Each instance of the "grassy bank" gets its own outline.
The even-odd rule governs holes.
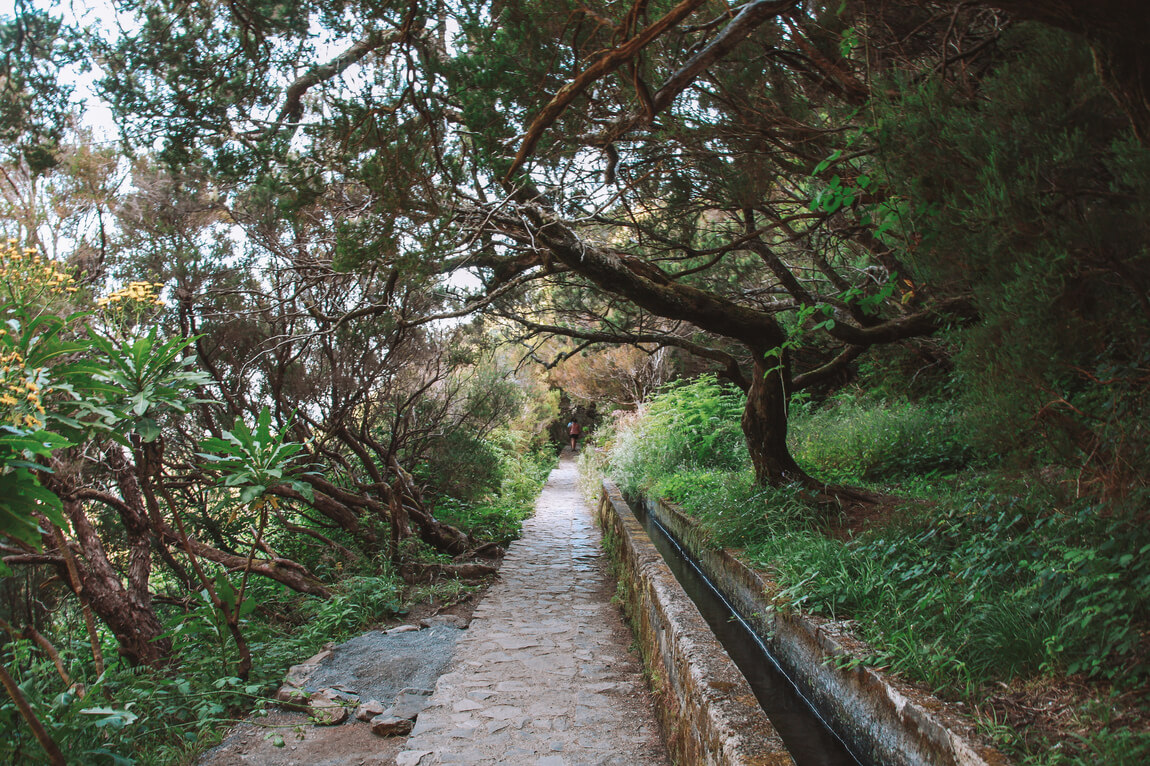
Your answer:
[[[830,481],[870,487],[893,496],[878,507],[829,509],[798,488],[772,489],[754,486],[739,429],[740,396],[706,379],[670,390],[599,435],[601,451],[584,455],[583,470],[607,472],[626,492],[656,494],[673,500],[706,526],[715,544],[737,548],[785,588],[785,608],[814,612],[850,622],[873,651],[865,660],[964,705],[1003,749],[1025,764],[1145,763],[1150,757],[1146,600],[1150,593],[1150,533],[1139,520],[1146,498],[1135,494],[1122,499],[1079,497],[1057,474],[1006,470],[966,440],[961,415],[945,405],[844,397],[819,407],[797,406],[791,448],[808,472]]]

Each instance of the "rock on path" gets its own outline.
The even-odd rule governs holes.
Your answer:
[[[500,569],[500,581],[491,587],[474,614],[469,629],[459,642],[450,672],[439,679],[428,707],[423,710],[410,737],[396,759],[397,766],[435,766],[439,764],[553,766],[613,765],[660,766],[668,763],[638,657],[627,650],[631,637],[611,599],[614,589],[601,559],[600,535],[578,490],[573,460],[564,459],[551,475],[538,500],[534,517],[525,523],[523,537],[512,544]]]

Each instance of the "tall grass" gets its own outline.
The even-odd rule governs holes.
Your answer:
[[[720,385],[713,376],[703,376],[689,383],[672,384],[646,404],[641,411],[614,432],[610,452],[611,476],[624,493],[634,494],[646,491],[666,475],[694,469],[723,470],[739,470],[747,464],[748,456],[739,421],[743,406],[742,395],[736,389]]]
[[[786,587],[784,599],[797,607],[837,617],[849,617],[876,651],[876,660],[941,692],[968,696],[974,688],[992,681],[1045,673],[1068,673],[1099,677],[1129,689],[1146,683],[1150,676],[1140,639],[1147,623],[1142,605],[1150,595],[1150,533],[1126,519],[1101,517],[1093,506],[1034,511],[1017,498],[990,498],[980,501],[921,509],[898,524],[869,532],[845,544],[822,536],[799,544],[791,535],[762,539],[746,551],[752,560],[775,571]]]
[[[830,533],[826,509],[811,506],[809,495],[796,488],[756,487],[741,444],[738,396],[705,379],[667,391],[605,432],[604,452],[586,461],[588,468],[600,464],[625,491],[669,498],[702,523],[715,545],[741,548],[751,562],[769,571],[782,588],[783,607],[850,621],[874,654],[864,659],[949,696],[977,703],[1000,683],[1071,676],[1150,697],[1150,657],[1145,636],[1150,634],[1150,530],[1141,522],[1149,495],[1106,504],[1070,498],[1026,478],[971,474],[971,466],[987,467],[967,442],[961,416],[949,406],[841,397],[820,407],[800,406],[792,424],[795,457],[813,474],[833,481],[913,483],[925,498],[888,510],[884,521],[847,540]],[[1091,763],[1091,753],[1133,753],[1108,762],[1135,764],[1150,748],[1150,735],[1111,729],[1102,721],[1094,733],[1051,754],[1033,741],[1015,752],[1029,763]],[[1000,742],[1023,741],[1026,733],[1002,731]]]
[[[964,420],[951,404],[880,400],[847,393],[836,397],[818,409],[802,406],[793,408],[789,442],[796,459],[805,469],[828,481],[876,481],[905,478],[913,475],[953,472],[970,464],[976,456],[968,441]]]

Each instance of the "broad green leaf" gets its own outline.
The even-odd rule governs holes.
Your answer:
[[[141,418],[136,423],[135,429],[144,442],[154,442],[161,434],[161,430],[156,421],[150,418]]]
[[[250,503],[265,493],[267,488],[262,485],[247,485],[241,490],[240,501],[244,503]]]
[[[258,600],[245,594],[245,599],[238,609],[238,616],[242,618],[249,615],[258,608],[259,604]]]

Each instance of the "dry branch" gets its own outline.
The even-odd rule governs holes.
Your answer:
[[[560,89],[534,120],[530,126],[505,180],[509,179],[530,155],[542,135],[577,97],[593,83],[623,65],[635,56],[647,45],[683,20],[702,4],[705,0],[683,0],[664,16],[619,46],[603,54],[570,83]]]

